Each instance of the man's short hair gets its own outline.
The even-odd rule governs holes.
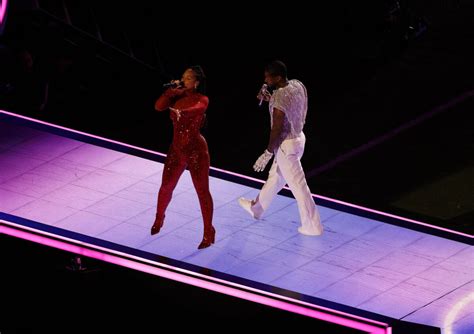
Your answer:
[[[265,66],[265,71],[269,73],[270,75],[275,76],[280,76],[283,78],[287,78],[287,67],[282,61],[276,60],[269,63]]]

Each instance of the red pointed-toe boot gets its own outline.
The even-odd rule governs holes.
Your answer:
[[[153,225],[151,229],[151,235],[154,235],[160,232],[160,230],[162,227],[164,222],[165,216],[164,216],[161,218],[157,216],[156,217],[156,218]]]
[[[210,229],[205,229],[203,238],[199,246],[198,245],[198,249],[203,249],[208,247],[215,242],[215,232],[216,232],[213,226],[212,225]]]

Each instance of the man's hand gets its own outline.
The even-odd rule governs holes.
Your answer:
[[[265,89],[260,91],[257,96],[257,99],[262,100],[268,102],[270,99],[272,95],[269,91]]]
[[[253,167],[253,168],[256,172],[260,172],[264,170],[269,161],[273,156],[273,153],[272,153],[267,150],[265,150],[265,152],[258,158]]]

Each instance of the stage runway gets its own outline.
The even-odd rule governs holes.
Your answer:
[[[315,195],[325,229],[323,236],[309,237],[297,233],[299,215],[296,203],[288,191],[278,196],[262,220],[254,221],[236,202],[239,197],[255,197],[261,185],[259,181],[214,168],[211,172],[211,191],[214,201],[214,224],[217,232],[215,245],[203,250],[196,249],[202,238],[202,220],[198,201],[188,171],[181,177],[166,215],[165,225],[158,235],[150,236],[150,229],[155,213],[157,192],[160,186],[164,155],[28,119],[5,112],[0,112],[0,208],[1,232],[11,235],[206,288],[372,333],[392,333],[397,334],[395,320],[440,328],[442,333],[457,334],[472,334],[474,330],[474,253],[471,236],[398,217],[387,215]]]

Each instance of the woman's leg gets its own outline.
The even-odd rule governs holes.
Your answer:
[[[163,223],[165,212],[171,200],[173,192],[181,175],[186,167],[186,163],[182,154],[171,148],[166,158],[162,176],[162,181],[158,196],[157,205],[156,218],[152,230],[152,234],[158,233]]]
[[[212,225],[213,211],[213,202],[209,187],[209,175],[210,159],[206,143],[205,145],[201,145],[192,152],[187,161],[189,170],[191,174],[192,180],[198,196],[202,213],[204,226],[204,238],[199,248],[203,248],[207,247],[214,242],[214,237],[215,231]]]

